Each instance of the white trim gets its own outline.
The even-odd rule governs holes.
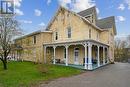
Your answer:
[[[65,52],[66,50],[66,66],[68,66],[68,47],[70,46],[66,45],[65,48],[66,48]]]
[[[87,53],[88,55],[87,49],[87,45],[86,42],[84,46],[85,50],[84,48],[85,52],[84,50],[85,54],[84,59],[85,57],[84,62],[84,69],[87,69],[87,57],[88,59]]]
[[[92,45],[89,41],[88,46],[88,69],[91,70],[92,70]]]
[[[46,63],[46,48],[48,47],[44,46],[44,63]]]
[[[51,31],[40,31],[43,33],[54,33]]]
[[[98,67],[100,67],[100,46],[97,46],[97,51],[98,49],[97,53],[98,51],[97,56],[98,60],[97,61]]]
[[[53,64],[56,64],[55,57],[56,59],[56,46],[53,46],[54,52]]]

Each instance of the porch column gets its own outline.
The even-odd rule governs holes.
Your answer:
[[[55,52],[56,46],[53,46],[54,52],[53,64],[56,64],[55,57]]]
[[[44,46],[44,63],[46,63],[46,46]]]
[[[66,50],[66,66],[68,66],[68,47],[70,46],[67,45],[65,46]]]
[[[90,43],[88,43],[88,70],[92,70],[92,44]]]
[[[105,47],[103,47],[103,65],[105,65]]]
[[[98,47],[98,50],[97,59],[98,57],[97,62],[99,68],[100,66],[100,53],[99,55],[100,51],[100,46],[96,46]]]
[[[87,46],[86,42],[84,46],[85,48],[85,58],[84,56],[85,60],[85,65],[84,69],[87,69]]]

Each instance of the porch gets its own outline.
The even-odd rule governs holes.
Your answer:
[[[45,44],[44,47],[44,59],[45,63],[48,62],[52,62],[54,64],[62,65],[67,66],[83,69],[92,70],[105,65],[109,63],[109,52],[108,50],[109,46],[105,44],[95,41],[91,40],[86,40],[88,41],[81,41],[71,42],[61,43]]]
[[[86,70],[88,69],[85,69],[83,65],[78,65],[72,64],[68,64],[69,67],[73,67],[79,69]],[[92,64],[92,70],[94,70],[98,68],[102,67],[102,66],[108,65],[108,63],[105,64],[105,65],[101,64],[103,65],[99,65],[101,66],[99,67],[98,66],[97,64]],[[60,63],[56,64],[56,65],[67,66],[64,64],[58,64]]]

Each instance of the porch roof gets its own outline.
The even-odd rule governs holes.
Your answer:
[[[89,43],[89,42],[94,44],[95,45],[100,45],[109,47],[109,45],[107,44],[102,43],[98,41],[90,39],[86,40],[82,40],[74,41],[60,42],[48,43],[42,44],[45,46],[53,46],[54,45],[58,46],[71,45],[80,44]]]

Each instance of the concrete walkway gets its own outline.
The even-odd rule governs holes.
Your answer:
[[[130,87],[130,64],[117,63],[115,64],[109,65],[93,71],[85,71],[87,72],[76,76],[75,76],[67,78],[62,78],[52,81],[47,84],[43,84],[39,87]]]

